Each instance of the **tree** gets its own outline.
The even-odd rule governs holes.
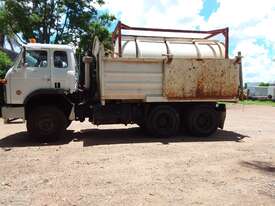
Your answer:
[[[12,63],[12,62],[9,56],[5,53],[1,51],[0,52],[0,79],[4,78],[5,75],[7,70],[8,70]]]
[[[80,41],[80,47],[88,44],[95,35],[98,35],[101,41],[103,41],[107,46],[110,42],[110,35],[106,27],[116,18],[108,13],[100,14],[96,11],[96,6],[105,4],[103,0],[23,0],[4,0],[0,5],[0,33],[9,34],[11,33],[21,37],[26,41],[31,38],[35,38],[38,43],[71,43],[78,44]]]
[[[0,47],[3,47],[4,45],[4,34],[0,32]]]
[[[89,25],[88,32],[87,32],[81,36],[83,37],[80,39],[79,46],[81,48],[85,51],[86,51],[91,48],[91,46],[94,40],[94,37],[97,36],[102,43],[103,43],[105,48],[111,50],[112,48],[112,41],[111,35],[107,28],[108,27],[110,27],[112,22],[115,20],[115,17],[105,13],[95,19],[97,20],[93,22]]]

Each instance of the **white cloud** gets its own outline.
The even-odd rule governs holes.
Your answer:
[[[275,47],[275,29],[274,25],[275,15],[275,0],[218,0],[219,8],[213,13],[212,13],[207,21],[199,14],[203,6],[203,0],[144,0],[133,1],[121,0],[106,0],[105,10],[107,8],[110,12],[118,16],[122,22],[131,26],[156,27],[169,28],[192,29],[198,28],[205,29],[211,29],[229,27],[231,41],[235,46],[231,52],[232,56],[236,55],[239,50],[243,53],[244,57],[243,61],[244,65],[244,75],[245,81],[275,81],[275,66],[271,56],[274,55]]]
[[[274,81],[274,79],[275,75],[274,64],[271,58],[269,58],[268,51],[269,53],[268,49],[264,48],[264,47],[257,44],[255,40],[256,39],[248,39],[240,42],[236,47],[233,52],[233,53],[237,53],[238,51],[242,51],[242,55],[246,58],[243,59],[243,71],[245,79],[251,82],[267,81]]]
[[[132,24],[136,25],[140,24],[140,17],[145,13],[143,9],[144,7],[144,1],[142,0],[137,1],[113,0],[108,0],[110,1],[106,1],[106,3],[103,8],[106,8],[112,13],[119,17],[122,21],[126,23],[128,22]]]
[[[203,23],[203,17],[199,16],[199,13],[203,6],[203,0],[159,0],[152,0],[148,1],[144,0],[133,1],[121,0],[108,0],[103,8],[107,8],[112,14],[118,15],[123,23],[135,26],[157,27],[168,28],[173,28],[177,27],[188,28],[194,28],[202,23]]]
[[[223,25],[225,23],[232,27],[237,28],[243,25],[243,23],[256,22],[263,18],[268,16],[274,9],[274,0],[261,0],[263,1],[255,0],[254,1],[248,0],[218,0],[220,6],[218,10],[212,14],[209,20],[210,25],[219,26]]]
[[[275,17],[275,0],[253,0],[255,1],[245,0],[240,1],[236,0],[219,0],[220,6],[218,10],[211,15],[205,26],[209,28],[230,26],[230,36],[231,40],[235,41],[236,46],[231,55],[237,54],[237,51],[242,51],[244,58],[243,60],[244,76],[245,81],[275,81],[275,66],[271,56],[274,55],[275,33],[275,27],[273,26]]]
[[[275,29],[272,25],[274,24],[275,12],[275,0],[262,0],[264,1],[256,0],[253,1],[249,0],[241,0],[243,1],[235,0],[218,0],[220,6],[217,11],[212,14],[209,19],[205,26],[209,28],[218,27],[223,27],[228,26],[231,30],[231,36],[238,39],[245,39],[248,37],[262,37],[266,38],[270,41],[275,41]]]

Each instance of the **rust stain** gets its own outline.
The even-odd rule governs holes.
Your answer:
[[[22,91],[20,90],[16,90],[16,94],[19,95],[23,94],[22,93]]]
[[[163,59],[151,59],[147,58],[149,59],[142,58],[138,59],[134,58],[105,58],[104,61],[111,62],[117,62],[131,64],[145,64],[143,63],[149,64],[162,63],[163,61]]]
[[[7,80],[5,79],[0,79],[0,85],[3,84],[3,85],[7,83]]]
[[[203,86],[204,82],[204,79],[202,78],[197,81],[196,93],[196,97],[204,97],[205,96],[204,91],[204,84]]]
[[[235,95],[233,96],[212,96],[207,98],[205,97],[187,97],[189,98],[185,97],[186,98],[182,97],[167,97],[168,100],[188,100],[192,101],[199,100],[197,101],[202,100],[222,100],[220,99],[225,100],[231,100],[237,98]]]
[[[174,99],[185,100],[189,99],[193,100],[206,99],[232,99],[238,97],[238,79],[239,77],[232,61],[223,59],[224,60],[209,59],[204,61],[194,61],[191,63],[189,62],[193,60],[177,60],[167,67],[166,68],[165,76],[164,95],[169,99]]]

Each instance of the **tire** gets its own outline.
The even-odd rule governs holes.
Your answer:
[[[203,137],[209,136],[217,131],[218,125],[218,112],[214,109],[216,108],[205,106],[196,106],[198,107],[194,107],[187,115],[187,118],[186,123],[187,129],[192,135],[197,136],[205,136]]]
[[[66,127],[67,120],[64,114],[61,110],[54,106],[43,106],[35,108],[31,111],[29,117],[27,121],[27,129],[29,133],[30,137],[31,137],[35,140],[41,142],[49,142],[58,140],[59,138],[63,136],[65,131]]]
[[[174,136],[178,132],[180,124],[180,117],[178,113],[173,107],[169,106],[156,106],[149,114],[146,122],[146,126],[152,135],[156,135],[160,137],[165,137]]]

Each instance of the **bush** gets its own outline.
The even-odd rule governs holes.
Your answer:
[[[12,65],[12,61],[9,56],[5,53],[1,51],[0,52],[0,79],[3,79],[4,78],[7,71],[10,67]]]
[[[259,85],[259,86],[266,87],[270,86],[270,84],[268,83],[261,82]]]

